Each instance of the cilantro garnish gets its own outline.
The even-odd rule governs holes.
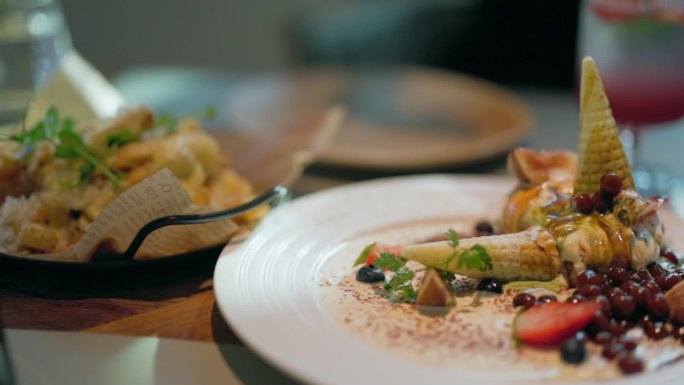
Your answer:
[[[382,252],[374,262],[375,266],[384,270],[390,271],[394,273],[392,277],[384,286],[382,295],[389,300],[393,302],[405,302],[410,303],[415,302],[417,294],[411,283],[415,277],[415,272],[405,266],[406,260],[391,253]]]
[[[481,271],[485,271],[493,269],[491,258],[485,248],[479,244],[475,244],[471,248],[463,250],[458,250],[459,243],[458,234],[455,230],[449,229],[445,234],[449,239],[449,243],[454,250],[445,260],[443,264],[445,269],[455,260],[457,260],[457,268],[477,269]]]
[[[384,286],[384,291],[383,296],[393,302],[406,302],[411,303],[416,301],[417,293],[413,287],[412,282],[415,277],[415,272],[414,272],[404,265],[395,270],[395,274]]]
[[[393,302],[411,303],[415,302],[417,294],[411,283],[415,277],[415,272],[407,267],[405,259],[390,252],[381,252],[374,260],[372,264],[376,267],[393,274],[390,279],[377,289],[380,295]],[[367,259],[372,249],[376,244],[374,243],[365,247],[355,262],[354,266],[364,263]]]
[[[25,127],[21,133],[17,135],[11,135],[9,139],[22,144],[28,152],[32,151],[42,142],[48,142],[55,145],[55,149],[54,156],[57,158],[75,160],[80,159],[86,162],[80,171],[81,173],[80,177],[82,181],[88,179],[96,169],[101,172],[118,186],[121,186],[121,180],[89,151],[81,135],[74,130],[75,125],[73,120],[67,119],[60,120],[58,113],[55,107],[50,107],[42,121],[38,122],[35,126],[27,130]]]

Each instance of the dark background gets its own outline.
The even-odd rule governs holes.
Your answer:
[[[76,47],[110,78],[132,67],[151,66],[188,66],[229,71],[249,72],[288,69],[317,64],[372,65],[389,63],[418,64],[460,71],[505,84],[572,88],[574,76],[575,46],[579,0],[545,1],[474,0],[382,1],[342,0],[260,0],[256,1],[186,0],[63,0],[63,5]]]

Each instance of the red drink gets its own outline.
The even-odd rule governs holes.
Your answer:
[[[678,71],[670,70],[663,72],[648,72],[612,69],[603,73],[603,79],[607,94],[614,116],[617,121],[639,126],[655,124],[676,120],[684,116],[684,67]]]
[[[633,128],[672,121],[684,117],[684,3],[671,3],[643,0],[586,0],[582,9],[578,50],[581,58],[586,55],[593,57],[601,74],[613,113],[618,122],[628,124]]]

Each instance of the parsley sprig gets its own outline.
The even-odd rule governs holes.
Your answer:
[[[463,250],[458,250],[459,243],[458,234],[455,230],[449,229],[445,234],[449,240],[449,244],[454,250],[445,260],[443,264],[445,269],[456,259],[457,268],[477,269],[482,271],[493,270],[493,265],[491,259],[486,249],[482,245],[478,244],[473,245],[471,248]]]
[[[50,107],[43,119],[30,129],[24,128],[20,134],[10,136],[9,139],[14,141],[24,146],[27,152],[32,152],[40,143],[45,142],[52,143],[55,147],[54,157],[59,158],[73,160],[81,159],[86,162],[81,168],[81,181],[87,180],[95,170],[98,170],[108,178],[114,182],[117,187],[121,186],[121,178],[115,174],[95,156],[89,150],[81,135],[75,131],[75,124],[73,120],[69,119],[60,119],[59,115],[55,107]]]

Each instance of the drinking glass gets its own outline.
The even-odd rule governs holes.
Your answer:
[[[58,0],[0,0],[0,127],[18,122],[21,118],[34,91],[48,80],[56,69],[62,56],[72,48],[70,35],[64,19],[61,5]]]
[[[592,56],[600,72],[613,114],[621,131],[621,137],[632,166],[635,182],[642,193],[651,194],[662,194],[670,181],[664,173],[644,166],[640,160],[639,148],[640,138],[644,130],[654,128],[660,124],[677,120],[684,116],[684,0],[584,0],[581,7],[578,46],[579,57]]]

